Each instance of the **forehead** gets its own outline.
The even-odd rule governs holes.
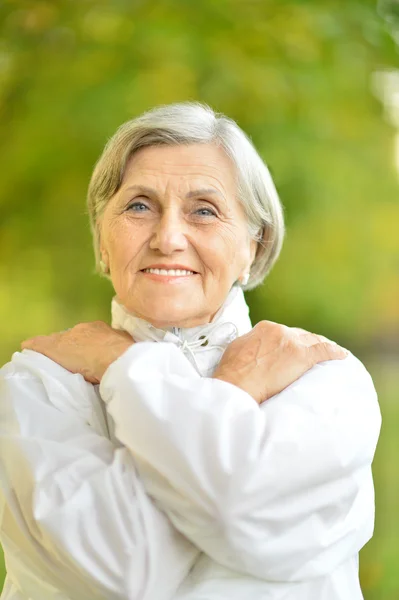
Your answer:
[[[173,183],[189,182],[192,180],[213,185],[225,192],[231,193],[236,187],[236,172],[232,162],[223,149],[211,144],[189,144],[191,145],[161,146],[146,147],[137,151],[129,160],[126,167],[123,183],[134,180],[139,180],[141,184],[146,179],[161,179]]]

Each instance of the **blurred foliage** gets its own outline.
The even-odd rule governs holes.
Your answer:
[[[377,15],[375,3],[367,0],[310,2],[271,0],[202,0],[199,4],[186,0],[93,2],[6,1],[1,4],[0,79],[0,103],[2,183],[0,193],[0,307],[8,319],[3,319],[0,358],[7,359],[23,337],[65,328],[78,320],[107,318],[111,288],[92,274],[92,255],[84,202],[90,172],[106,140],[121,122],[156,104],[196,98],[233,117],[251,137],[273,173],[286,212],[287,236],[281,259],[265,285],[248,295],[254,321],[265,318],[304,326],[348,343],[364,344],[399,331],[399,254],[397,180],[393,159],[393,129],[384,119],[384,108],[372,91],[371,74],[397,64],[397,49],[385,21]],[[381,5],[387,14],[389,4]]]
[[[112,0],[40,0],[30,1],[4,0],[0,5],[0,167],[0,310],[2,315],[0,362],[6,362],[24,338],[64,329],[82,320],[109,319],[110,285],[93,274],[93,259],[85,203],[87,184],[94,164],[104,144],[120,123],[157,104],[198,99],[234,118],[251,137],[272,173],[285,208],[287,235],[281,258],[265,284],[248,295],[253,323],[265,318],[317,331],[364,353],[373,348],[393,349],[399,339],[399,234],[398,169],[394,157],[395,130],[381,101],[382,91],[376,87],[374,74],[396,69],[399,12],[397,0],[328,0],[314,2],[303,0]],[[362,578],[368,599],[390,600],[399,596],[399,581],[383,590],[387,569],[394,579],[398,549],[381,552],[374,560],[387,562],[373,570],[370,549],[374,541],[366,549]],[[394,408],[398,382],[386,394],[388,411]]]

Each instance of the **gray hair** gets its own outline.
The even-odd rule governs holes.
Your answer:
[[[256,255],[251,267],[249,281],[242,289],[249,290],[261,284],[279,256],[284,236],[284,226],[283,209],[271,176],[267,167],[258,154],[250,139],[233,120],[220,113],[215,113],[208,105],[197,102],[184,102],[156,107],[121,125],[107,144],[93,171],[88,191],[88,211],[93,237],[97,271],[101,273],[100,260],[100,222],[106,206],[121,186],[128,160],[133,154],[143,147],[162,145],[178,145],[211,143],[223,148],[236,167],[238,188],[237,197],[244,209],[248,225],[249,236],[258,242]]]

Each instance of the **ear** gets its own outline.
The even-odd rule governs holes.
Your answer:
[[[240,282],[242,277],[249,276],[250,270],[252,265],[255,258],[256,253],[258,244],[256,241],[251,239],[250,241],[249,254],[249,260],[246,267],[240,277],[239,280]]]
[[[109,260],[108,252],[107,251],[105,247],[105,245],[101,237],[100,238],[99,248],[100,250],[100,260],[104,261],[103,262],[108,264]]]
[[[251,238],[250,245],[250,259],[249,270],[253,263],[256,255],[256,252],[258,247],[258,243],[256,240],[252,240]]]

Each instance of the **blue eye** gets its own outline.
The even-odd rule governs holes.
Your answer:
[[[143,203],[141,202],[136,202],[129,205],[128,210],[130,210],[134,207],[141,206],[145,208],[149,208]],[[142,210],[136,210],[132,212],[145,212]]]
[[[202,211],[206,211],[208,214],[201,216],[216,216],[216,213],[212,210],[208,208],[201,208],[196,211],[197,213]]]

